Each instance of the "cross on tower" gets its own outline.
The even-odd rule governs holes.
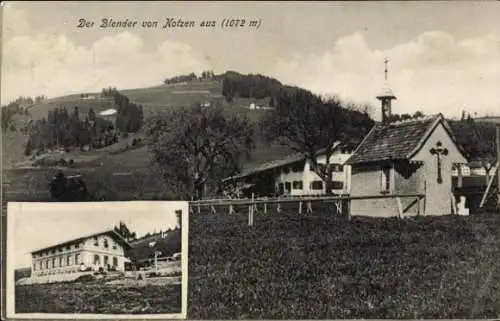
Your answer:
[[[388,77],[388,63],[389,61],[387,57],[386,57],[384,61],[385,67],[385,81],[387,81]]]
[[[430,151],[431,154],[436,155],[437,161],[437,181],[440,185],[441,184],[443,180],[442,181],[441,162],[441,157],[444,156],[448,155],[448,149],[446,148],[441,148],[442,144],[439,140],[436,144],[437,148],[431,148]]]

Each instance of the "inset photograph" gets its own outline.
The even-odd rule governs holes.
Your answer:
[[[187,260],[188,202],[131,201],[125,202],[49,203],[9,203],[7,215],[7,314],[9,318],[117,318],[185,318],[187,299]]]

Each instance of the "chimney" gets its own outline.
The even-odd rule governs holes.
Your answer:
[[[385,67],[384,74],[385,72],[385,83],[380,94],[376,98],[381,101],[381,111],[382,115],[381,119],[382,123],[388,122],[392,114],[392,100],[397,99],[390,88],[387,81],[388,79],[388,69],[387,67],[388,61],[387,57],[384,61]]]

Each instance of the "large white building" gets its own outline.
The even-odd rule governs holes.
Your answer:
[[[288,195],[292,196],[307,195],[322,195],[326,193],[325,183],[322,179],[316,172],[312,170],[311,161],[304,154],[298,153],[284,158],[266,163],[223,180],[224,184],[229,184],[245,186],[247,190],[253,192],[257,195]],[[349,194],[350,190],[351,167],[344,164],[351,155],[352,149],[349,149],[337,142],[333,153],[330,157],[330,163],[332,166],[332,192],[336,194]],[[326,156],[323,151],[319,151],[317,157],[318,164],[326,164]]]
[[[97,269],[102,267],[105,270],[109,270],[124,271],[124,263],[129,260],[125,258],[125,252],[130,246],[126,240],[114,230],[107,230],[101,232],[88,235],[36,250],[31,252],[32,258],[32,276],[41,276],[79,272],[88,268]]]

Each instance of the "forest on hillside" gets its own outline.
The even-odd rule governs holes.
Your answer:
[[[144,121],[142,106],[132,103],[129,99],[114,88],[107,88],[102,91],[103,97],[113,97],[115,103],[118,107],[115,122],[98,116],[91,107],[87,114],[82,115],[79,110],[78,106],[74,106],[71,112],[64,106],[48,111],[47,117],[28,124],[27,128],[24,129],[28,137],[25,147],[25,155],[29,156],[34,152],[41,152],[56,147],[67,148],[101,148],[116,143],[119,135],[126,136],[130,133],[139,131],[142,128]]]

